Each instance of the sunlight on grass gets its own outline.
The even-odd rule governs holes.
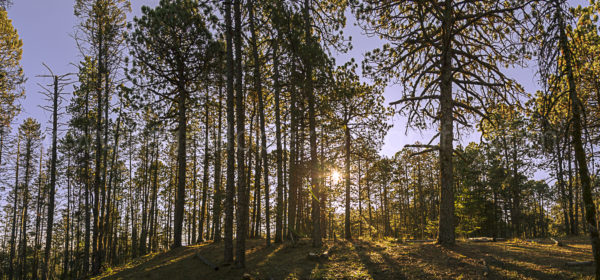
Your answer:
[[[260,266],[264,265],[270,261],[283,247],[284,246],[280,245],[270,253],[269,254],[265,256],[263,260],[257,263],[259,264],[256,264]]]
[[[364,240],[344,241],[326,241],[322,249],[317,250],[306,243],[302,245],[279,244],[265,247],[264,240],[251,240],[248,247],[247,268],[243,270],[226,267],[216,272],[194,259],[193,255],[197,252],[215,261],[222,253],[223,245],[193,246],[163,253],[146,255],[122,267],[113,268],[112,277],[107,272],[100,278],[119,279],[185,279],[207,279],[240,280],[244,272],[256,279],[377,279],[387,280],[398,279],[591,279],[593,267],[574,268],[565,266],[565,262],[574,260],[583,261],[590,259],[590,245],[565,240],[566,245],[562,247],[547,244],[526,242],[517,240],[510,242],[485,243],[459,242],[454,246],[448,247],[428,243],[418,244],[399,244],[391,240],[368,241]],[[329,259],[315,260],[307,257],[309,252],[329,251]]]

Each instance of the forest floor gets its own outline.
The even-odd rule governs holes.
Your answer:
[[[482,242],[458,241],[456,245],[449,247],[440,246],[430,242],[411,243],[407,242],[401,243],[385,240],[326,241],[322,249],[318,250],[311,247],[310,240],[302,240],[294,246],[290,243],[276,244],[265,248],[265,240],[249,240],[247,244],[246,269],[239,269],[232,266],[220,266],[223,259],[223,244],[215,244],[207,243],[179,248],[168,252],[152,254],[136,259],[127,265],[110,270],[96,279],[165,279],[169,280],[184,279],[365,279],[591,279],[593,274],[593,266],[573,267],[566,266],[567,261],[591,261],[591,247],[586,237],[559,239],[565,245],[560,247],[545,239],[532,242],[517,239],[500,242]],[[198,254],[219,266],[219,271],[214,271],[194,255]],[[308,257],[310,253],[320,253],[328,251],[328,259]]]

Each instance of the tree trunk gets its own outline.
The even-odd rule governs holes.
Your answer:
[[[557,176],[559,191],[561,198],[562,209],[565,229],[565,233],[568,234],[570,226],[569,218],[567,208],[567,199],[565,191],[565,185],[563,177],[563,168],[562,170],[563,163],[560,151],[561,151],[560,147],[559,138],[558,134],[554,138],[556,148],[555,153],[557,160],[555,161]]]
[[[256,93],[258,97],[259,113],[259,123],[261,134],[261,152],[263,169],[263,173],[265,189],[265,216],[266,238],[266,246],[270,246],[271,241],[270,224],[270,217],[269,213],[270,209],[269,200],[270,196],[269,191],[269,170],[267,154],[265,114],[265,106],[264,106],[261,76],[259,56],[257,45],[257,31],[255,27],[254,10],[253,1],[250,1],[249,15],[250,19],[251,40],[254,66],[254,85]]]
[[[236,258],[235,262],[238,267],[245,267],[245,245],[248,229],[248,199],[245,169],[245,101],[245,96],[243,90],[242,71],[242,40],[241,5],[241,0],[234,0],[235,42],[235,51],[236,65],[235,69],[236,79],[236,96],[237,140],[238,149],[237,152],[238,176],[237,204],[238,208],[237,213],[236,245]]]
[[[156,223],[154,222],[154,218],[157,214],[157,203],[158,185],[159,151],[159,143],[156,138],[157,136],[157,132],[155,129],[154,134],[154,145],[155,149],[154,154],[155,154],[154,159],[152,186],[152,190],[150,200],[150,205],[149,220],[150,224],[149,231],[149,236],[150,236],[148,244],[151,252],[153,251],[153,246],[154,238],[153,233],[156,227]]]
[[[582,141],[582,122],[581,118],[582,110],[582,105],[576,90],[574,74],[572,68],[571,51],[568,45],[568,39],[565,30],[565,25],[561,17],[560,28],[561,26],[559,42],[565,61],[566,71],[569,88],[569,96],[572,115],[572,121],[573,129],[571,129],[573,145],[575,152],[575,157],[579,165],[579,173],[582,189],[582,195],[585,207],[587,227],[590,234],[590,238],[592,247],[592,252],[595,264],[595,271],[596,279],[600,279],[600,239],[597,227],[596,216],[596,208],[592,197],[591,182],[585,152]]]
[[[222,203],[221,201],[223,196],[222,193],[221,178],[222,180],[221,162],[222,124],[222,93],[223,83],[222,74],[219,74],[220,79],[219,84],[218,111],[218,119],[216,137],[216,144],[214,165],[215,167],[214,179],[215,181],[214,185],[215,193],[214,191],[213,208],[213,240],[216,244],[221,241],[221,211]]]
[[[21,260],[18,262],[20,263],[18,273],[19,273],[17,278],[26,279],[27,277],[27,259],[26,255],[27,251],[27,232],[28,210],[29,186],[29,182],[31,175],[31,165],[32,151],[33,147],[32,140],[27,139],[25,149],[25,175],[23,189],[23,200],[22,204],[21,225],[21,234],[20,232],[21,240],[19,245],[20,249],[19,256]]]
[[[277,176],[277,195],[276,216],[275,243],[281,243],[283,240],[283,229],[284,197],[283,190],[284,186],[283,181],[282,156],[281,129],[280,96],[279,71],[279,59],[278,55],[279,41],[279,32],[277,32],[277,37],[273,39],[273,86],[275,102],[275,115],[276,137],[276,154]]]
[[[103,109],[102,88],[100,84],[102,79],[102,68],[104,64],[102,62],[102,56],[99,53],[98,57],[98,77],[97,81],[98,85],[97,92],[96,136],[95,159],[94,196],[93,207],[93,225],[92,248],[92,274],[95,275],[100,273],[100,265],[101,257],[99,253],[100,246],[101,244],[99,236],[101,230],[101,226],[99,214],[100,210],[100,190],[102,187],[101,177],[102,151],[102,117],[103,119],[102,111]],[[102,53],[102,41],[100,38],[100,43],[99,52]]]
[[[344,137],[345,143],[344,147],[345,153],[345,186],[345,230],[345,239],[350,240],[352,239],[351,229],[350,208],[350,197],[351,199],[350,192],[351,187],[350,172],[350,166],[351,156],[350,152],[351,146],[351,140],[350,129],[346,120],[344,127]]]
[[[288,177],[289,175],[288,208],[288,238],[295,240],[296,236],[296,225],[297,197],[298,189],[296,177],[298,176],[298,169],[296,163],[298,148],[297,140],[298,126],[297,108],[295,86],[292,85],[291,90],[291,99],[290,110],[291,114],[290,133],[290,145],[289,168]]]
[[[197,143],[195,139],[193,141],[194,148],[193,151],[193,158],[192,185],[194,198],[193,196],[192,223],[191,221],[192,228],[192,238],[191,242],[194,243],[198,242],[197,241],[196,236],[196,216],[198,211],[197,206],[197,174]]]
[[[362,237],[363,220],[362,207],[362,197],[361,178],[361,164],[360,157],[357,161],[358,167],[358,176],[357,180],[358,190],[358,194],[359,214],[359,238]]]
[[[87,275],[90,269],[89,258],[90,260],[90,230],[91,232],[90,224],[91,220],[90,205],[90,198],[91,180],[89,170],[90,172],[90,150],[89,143],[91,139],[90,130],[88,123],[89,122],[85,122],[85,138],[84,173],[85,193],[84,191],[85,199],[85,227],[84,242],[83,265],[82,269],[83,271],[83,275]],[[85,98],[85,113],[87,119],[89,116],[89,92],[86,91]]]
[[[69,262],[70,260],[70,245],[71,239],[70,235],[71,219],[70,215],[71,209],[71,177],[70,179],[71,171],[71,155],[68,151],[66,156],[67,162],[66,175],[67,183],[67,201],[65,234],[63,260],[63,270],[62,279],[65,279],[69,278],[70,272]]]
[[[54,211],[56,183],[56,179],[57,143],[57,133],[58,111],[58,77],[54,75],[53,111],[53,120],[51,156],[50,187],[48,201],[48,214],[45,249],[44,260],[42,271],[42,279],[46,280],[48,271],[48,265],[50,257],[50,252],[51,246]]]
[[[366,175],[367,179],[366,185],[367,197],[367,201],[369,220],[369,237],[372,237],[373,219],[372,213],[371,196],[371,187],[369,178],[369,174]]]
[[[454,244],[455,240],[454,221],[454,205],[452,156],[453,150],[453,108],[452,85],[452,33],[453,22],[452,13],[452,1],[446,0],[444,14],[442,46],[441,63],[440,102],[440,149],[439,153],[440,161],[441,186],[440,197],[440,205],[438,239],[438,243],[444,245]]]
[[[40,241],[41,243],[41,218],[43,215],[44,210],[43,207],[45,196],[44,186],[45,186],[42,170],[43,158],[43,146],[40,150],[39,168],[38,177],[38,192],[35,205],[36,205],[35,222],[34,242],[33,251],[33,256],[32,279],[38,279],[38,272],[39,256],[38,258],[39,249],[37,249],[41,247]]]
[[[232,40],[233,34],[232,26],[231,9],[232,2],[229,0],[224,3],[225,7],[226,34],[226,53],[227,97],[226,101],[227,133],[227,162],[226,185],[225,212],[224,239],[224,263],[229,264],[233,263],[233,230],[234,208],[235,182],[235,130],[234,99],[234,68]]]
[[[139,248],[139,255],[145,255],[147,251],[146,248],[147,237],[148,211],[148,205],[149,199],[148,195],[149,183],[148,183],[150,176],[150,170],[152,162],[151,155],[149,154],[150,146],[147,134],[144,134],[145,155],[141,163],[143,167],[142,191],[142,212],[141,210],[142,217],[140,233]]]
[[[186,138],[187,126],[186,109],[187,92],[184,85],[179,85],[178,107],[178,140],[177,157],[178,171],[177,190],[175,199],[174,222],[174,238],[172,248],[177,248],[182,246],[182,233],[184,212],[185,200],[186,169]]]
[[[310,157],[310,169],[312,200],[311,199],[312,233],[312,245],[317,248],[322,246],[322,240],[320,228],[320,204],[318,200],[320,196],[320,189],[318,176],[319,166],[318,168],[316,129],[315,105],[315,101],[312,72],[313,72],[312,58],[306,56],[306,64],[305,95],[308,99],[309,127]],[[304,11],[305,33],[306,43],[309,48],[313,47],[311,28],[310,11],[310,0],[304,0]]]
[[[107,184],[108,164],[108,160],[109,114],[110,92],[108,66],[105,58],[104,63],[104,93],[104,116],[103,141],[104,145],[102,148],[102,174],[101,203],[100,225],[99,242],[99,249],[98,253],[99,259],[99,264],[102,265],[105,261],[107,240],[108,236],[108,221],[110,205],[110,185]]]
[[[14,276],[14,270],[13,263],[15,256],[16,232],[17,210],[18,206],[19,188],[19,177],[20,143],[20,139],[17,139],[18,143],[17,144],[16,165],[15,176],[15,183],[13,193],[13,208],[12,223],[10,247],[9,264],[8,275],[9,273],[9,279],[12,280]]]
[[[204,230],[204,225],[206,222],[207,200],[209,179],[209,175],[208,171],[209,165],[209,100],[208,91],[206,91],[205,100],[205,129],[204,154],[203,169],[202,200],[200,217],[200,221],[198,231],[198,237],[197,242],[204,242],[203,234]]]
[[[254,211],[253,216],[254,225],[252,226],[254,230],[250,232],[252,238],[258,237],[260,233],[261,215],[261,178],[262,162],[261,155],[259,152],[258,140],[260,137],[260,130],[259,123],[257,120],[256,127],[256,138],[257,142],[256,147],[255,162],[254,185]],[[252,147],[252,139],[250,138],[249,146]],[[250,121],[250,127],[252,128],[254,122]],[[248,154],[248,160],[252,157],[251,153]],[[248,168],[250,171],[250,160],[249,162]],[[251,174],[249,171],[248,176],[248,180]],[[248,182],[248,186],[250,186],[249,180]]]

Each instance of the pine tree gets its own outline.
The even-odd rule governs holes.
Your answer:
[[[189,100],[197,92],[203,78],[207,77],[207,73],[211,64],[209,53],[215,48],[211,35],[206,26],[197,1],[189,0],[180,0],[172,2],[162,0],[157,8],[152,9],[145,6],[142,11],[142,17],[134,19],[134,30],[131,36],[130,44],[132,48],[132,54],[139,69],[137,73],[144,75],[141,80],[134,80],[138,85],[174,105],[174,112],[169,112],[177,121],[178,157],[177,190],[175,198],[174,235],[173,248],[181,247],[185,199],[186,167],[187,163],[186,142],[187,125],[188,121],[187,112]],[[165,88],[155,89],[155,84],[161,85]],[[177,29],[177,33],[170,32]]]

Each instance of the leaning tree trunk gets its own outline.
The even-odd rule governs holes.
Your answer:
[[[198,230],[198,235],[197,242],[204,242],[203,233],[204,229],[204,225],[206,221],[207,201],[209,178],[208,168],[209,162],[209,101],[208,90],[205,96],[205,133],[204,150],[203,171],[202,192],[201,211],[200,216],[200,220]]]
[[[596,279],[600,279],[600,240],[596,220],[596,210],[592,195],[591,185],[591,181],[587,164],[586,156],[582,141],[582,122],[581,118],[582,110],[582,104],[576,91],[575,80],[572,65],[571,51],[568,45],[568,39],[565,32],[565,28],[561,28],[559,42],[565,61],[565,67],[569,88],[569,96],[572,115],[572,123],[573,127],[571,131],[574,150],[576,159],[579,165],[579,173],[582,189],[582,193],[585,209],[586,220],[592,247],[592,252],[595,263],[595,271]],[[561,27],[565,27],[561,17]]]

